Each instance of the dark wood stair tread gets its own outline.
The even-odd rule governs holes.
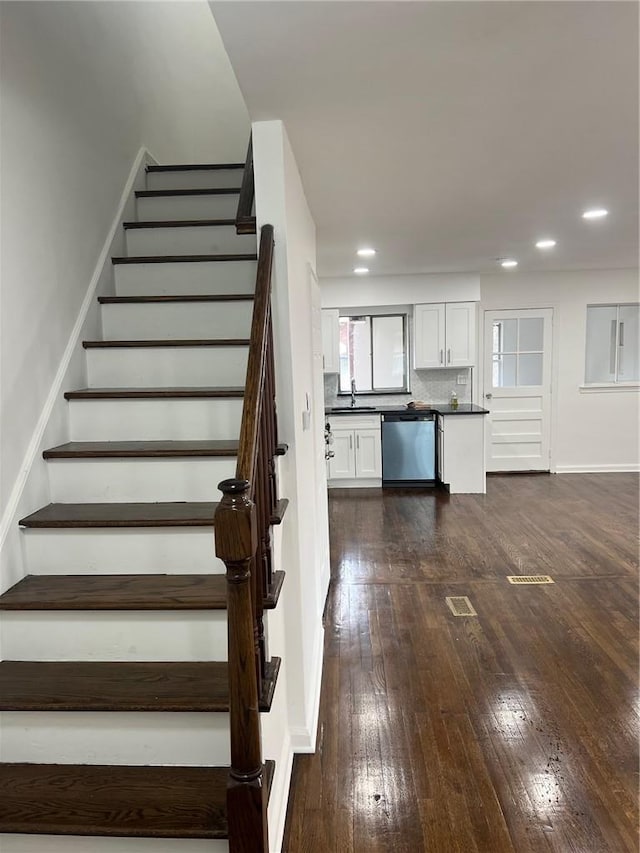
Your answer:
[[[0,596],[0,610],[21,611],[45,610],[49,611],[64,610],[126,611],[133,610],[225,610],[227,602],[227,583],[225,574],[190,574],[124,575],[28,575]],[[271,610],[276,607],[285,577],[285,571],[276,571],[264,598],[264,607]]]
[[[70,442],[43,451],[43,458],[48,459],[91,458],[170,458],[193,457],[237,457],[238,440],[185,440],[163,441],[148,441]]]
[[[225,164],[180,164],[158,165],[150,165],[146,166],[146,172],[158,173],[163,172],[170,172],[174,171],[178,172],[199,171],[214,171],[231,169],[244,170],[246,163],[229,163]]]
[[[65,662],[0,661],[0,711],[68,711],[145,712],[227,712],[229,708],[228,662],[113,662],[93,661]],[[274,658],[266,664],[263,682],[261,712],[270,710],[280,663],[280,658]]]
[[[289,499],[284,498],[278,500],[276,507],[270,518],[270,523],[273,525],[278,525],[282,523],[285,514],[289,504]]]
[[[108,388],[94,388],[80,389],[63,393],[66,400],[114,399],[142,399],[175,398],[242,398],[244,394],[244,387],[198,387],[178,386],[180,387]]]
[[[212,227],[235,226],[235,219],[197,219],[195,220],[160,220],[130,221],[124,222],[123,226],[125,230],[137,230],[142,229],[165,228],[198,227]]]
[[[2,763],[0,767],[0,832],[62,835],[223,839],[227,837],[226,793],[229,770],[224,767],[137,766]],[[270,789],[275,767],[274,762],[265,762],[265,785]]]
[[[195,196],[218,195],[231,195],[240,193],[240,187],[236,188],[207,188],[185,189],[140,190],[135,192],[136,198],[171,197],[180,196]]]
[[[118,527],[213,526],[213,516],[218,504],[214,502],[169,502],[147,503],[114,503],[52,503],[40,509],[19,521],[19,525],[30,528],[93,528]]]
[[[243,253],[241,254],[216,254],[194,255],[167,255],[112,257],[112,264],[137,264],[160,263],[188,263],[211,262],[256,261],[257,261],[257,254],[253,253]]]
[[[254,301],[254,293],[243,293],[241,294],[218,294],[214,295],[204,294],[182,295],[159,295],[137,296],[99,296],[97,301],[101,304],[133,304],[197,302],[206,302],[217,303],[219,302]]]
[[[88,349],[143,348],[220,347],[246,346],[250,343],[249,339],[154,339],[150,340],[115,340],[105,341],[99,340],[83,341],[83,348]]]

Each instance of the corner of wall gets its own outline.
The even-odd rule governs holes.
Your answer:
[[[48,446],[66,441],[68,437],[68,424],[67,407],[62,395],[65,388],[80,386],[87,377],[81,342],[86,337],[99,337],[99,313],[96,297],[113,291],[113,277],[111,255],[124,254],[124,236],[121,225],[125,218],[134,218],[135,190],[144,186],[146,165],[157,162],[145,147],[140,147],[129,173],[109,231],[99,255],[84,298],[50,389],[33,432],[0,522],[0,593],[21,580],[26,574],[18,525],[18,520],[49,500],[49,485],[46,464],[42,458],[42,451]]]

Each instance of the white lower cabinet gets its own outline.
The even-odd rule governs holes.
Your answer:
[[[482,414],[438,415],[438,449],[437,456],[438,478],[448,487],[451,494],[468,493],[486,494],[485,440],[485,421],[486,415]]]
[[[382,474],[381,435],[380,416],[345,415],[327,418],[331,426],[333,441],[331,448],[334,455],[329,461],[328,470],[329,485],[338,486],[363,486],[380,485]]]

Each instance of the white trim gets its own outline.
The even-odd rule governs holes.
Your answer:
[[[343,479],[328,479],[327,484],[329,489],[340,488],[382,488],[382,481],[378,478],[345,478]]]
[[[596,384],[580,385],[578,390],[580,394],[589,393],[603,393],[629,391],[636,391],[640,390],[640,383],[602,383]]]
[[[555,473],[560,474],[585,473],[633,473],[640,472],[640,463],[634,463],[593,464],[577,465],[557,465]]]
[[[0,523],[0,552],[4,545],[8,534],[15,524],[15,516],[47,425],[51,416],[54,406],[60,398],[64,377],[78,345],[82,328],[95,296],[95,292],[105,266],[109,261],[112,244],[122,223],[126,205],[143,168],[149,162],[157,163],[144,146],[139,150],[126,181],[114,219],[99,256],[85,296],[45,403],[24,456],[23,460]]]
[[[279,779],[278,790],[271,790],[270,801],[276,804],[271,811],[276,811],[276,815],[271,815],[269,839],[269,846],[272,853],[280,853],[282,846],[286,824],[286,819],[293,765],[294,753],[291,742],[290,734],[287,732],[284,739],[279,761],[276,762],[276,779]],[[279,765],[284,769],[279,773]]]
[[[291,742],[294,753],[314,753],[316,748],[317,731],[319,716],[321,688],[322,684],[324,639],[324,628],[319,621],[320,629],[316,634],[315,645],[313,657],[313,666],[310,670],[312,682],[311,687],[313,691],[312,700],[305,725],[290,726]]]

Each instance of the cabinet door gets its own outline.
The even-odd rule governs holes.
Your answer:
[[[322,334],[323,356],[323,369],[325,373],[339,373],[339,309],[324,309],[322,312]]]
[[[356,455],[356,477],[363,477],[380,478],[382,475],[381,452],[381,433],[380,429],[360,429],[355,431]]]
[[[333,442],[330,449],[334,452],[334,456],[329,461],[329,476],[331,480],[338,479],[354,478],[356,475],[354,430],[333,430]]]
[[[414,368],[418,369],[425,368],[436,368],[445,366],[445,304],[419,304],[414,306]]]
[[[465,303],[446,303],[446,355],[445,362],[447,367],[466,367],[475,365],[476,333],[476,303],[472,302]]]

